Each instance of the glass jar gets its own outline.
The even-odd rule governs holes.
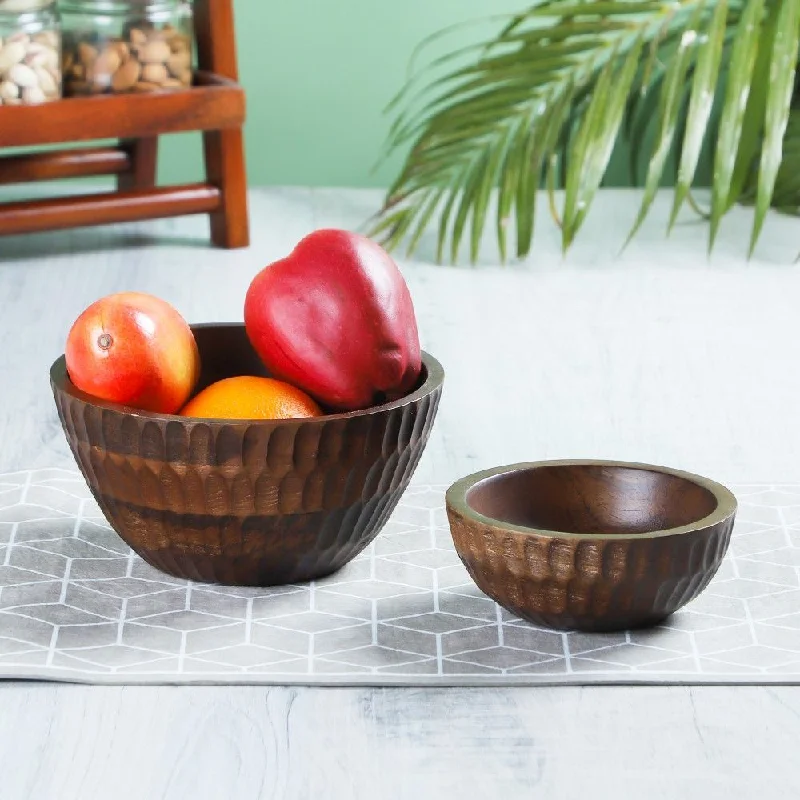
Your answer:
[[[36,10],[52,5],[55,0],[0,0],[0,13],[7,14],[19,14]]]
[[[95,94],[145,92],[184,89],[192,83],[192,46],[191,17],[183,0],[62,0],[64,92],[66,96],[79,96]]]
[[[40,104],[61,97],[61,30],[60,19],[53,0],[47,3],[35,2],[31,0],[0,0],[0,105],[5,106]]]

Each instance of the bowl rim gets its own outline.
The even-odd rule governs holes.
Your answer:
[[[427,351],[421,350],[421,359],[427,373],[425,381],[414,391],[398,399],[364,409],[323,415],[316,417],[265,419],[194,417],[151,412],[99,399],[80,390],[71,382],[66,367],[66,356],[62,353],[50,366],[50,380],[52,388],[90,406],[127,416],[147,420],[189,424],[196,423],[225,426],[249,425],[324,424],[332,421],[353,419],[391,411],[419,401],[442,387],[445,373],[441,363]],[[244,323],[227,323],[212,322],[191,324],[190,329],[229,328],[245,328]]]
[[[738,507],[738,502],[732,491],[722,484],[709,478],[685,471],[647,463],[596,459],[563,459],[516,463],[487,469],[466,476],[453,483],[446,491],[446,506],[448,511],[453,511],[462,517],[494,529],[526,535],[573,540],[630,540],[659,538],[702,531],[719,524],[734,516]],[[717,507],[708,515],[687,525],[639,533],[622,533],[590,534],[551,530],[518,525],[479,513],[467,503],[466,497],[469,490],[482,481],[494,476],[552,466],[594,466],[640,470],[661,473],[686,480],[710,491],[717,501]]]

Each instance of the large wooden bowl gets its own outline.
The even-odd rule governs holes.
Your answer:
[[[643,627],[660,622],[701,593],[717,571],[728,547],[737,507],[736,499],[726,487],[700,476],[656,466],[602,461],[554,461],[511,465],[476,473],[455,483],[446,493],[447,511],[457,553],[480,589],[513,613],[536,624],[552,628],[591,631],[609,631]]]
[[[63,355],[51,367],[51,383],[58,411],[70,448],[97,502],[115,531],[146,561],[169,574],[199,581],[262,586],[307,581],[337,571],[366,547],[380,531],[404,491],[426,445],[439,402],[444,376],[440,363],[426,353],[419,387],[405,398],[363,411],[301,420],[249,421],[204,420],[142,412],[99,401],[79,391],[69,380]],[[247,338],[243,325],[193,325],[203,365],[199,389],[223,378],[241,374],[267,375]]]

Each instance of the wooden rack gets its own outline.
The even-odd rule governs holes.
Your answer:
[[[6,235],[206,213],[211,221],[211,240],[217,246],[231,248],[248,246],[249,234],[242,125],[245,118],[245,96],[238,79],[232,0],[195,0],[194,23],[198,52],[198,67],[192,88],[176,91],[73,98],[35,106],[0,107],[0,148],[37,146],[108,139],[119,140],[116,146],[0,156],[0,184],[103,175],[117,175],[117,189],[111,192],[17,202],[0,203],[0,236]],[[206,182],[161,188],[156,186],[158,135],[190,131],[203,132]]]

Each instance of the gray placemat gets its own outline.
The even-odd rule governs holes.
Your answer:
[[[54,468],[0,475],[0,677],[109,683],[293,683],[321,685],[481,685],[629,683],[800,683],[800,485],[734,486],[741,506],[728,558],[707,592],[656,630],[607,635],[565,634],[534,627],[499,608],[473,585],[453,549],[443,507],[444,486],[412,485],[374,545],[338,574],[322,581],[270,590],[221,587],[175,580],[142,562],[110,529],[78,473]]]

